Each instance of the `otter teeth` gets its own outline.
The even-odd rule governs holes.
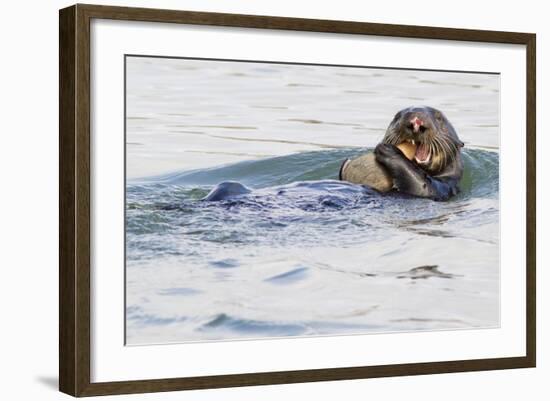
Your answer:
[[[411,139],[407,141],[413,145],[415,145],[415,140],[414,139]]]

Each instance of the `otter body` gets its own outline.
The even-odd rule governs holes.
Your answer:
[[[463,165],[460,150],[464,145],[451,124],[439,110],[429,107],[410,107],[397,113],[391,122],[381,143],[377,145],[373,153],[365,155],[353,160],[345,160],[340,170],[340,179],[351,182],[369,186],[381,192],[386,192],[393,189],[410,195],[445,201],[459,192],[458,184],[463,174]],[[411,154],[412,149],[409,145],[414,146],[414,154]]]
[[[217,201],[226,199],[231,197],[236,196],[247,194],[251,192],[251,190],[243,185],[237,182],[231,181],[226,181],[219,184],[208,193],[202,200],[207,201]]]

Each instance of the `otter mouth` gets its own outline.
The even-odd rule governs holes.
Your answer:
[[[431,157],[431,153],[430,148],[427,144],[421,143],[413,139],[409,139],[404,141],[400,144],[401,150],[404,151],[403,146],[406,146],[407,152],[406,156],[410,159],[414,159],[418,164],[429,164]]]
[[[429,163],[431,156],[430,147],[425,144],[419,144],[416,149],[415,155],[415,159],[417,163],[421,164],[425,164]]]

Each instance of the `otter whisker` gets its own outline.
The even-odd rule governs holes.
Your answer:
[[[398,131],[394,129],[388,129],[386,133],[385,137],[383,141],[386,143],[391,144],[396,146],[400,143],[400,138],[399,131]]]
[[[432,145],[434,149],[434,151],[432,154],[432,167],[435,171],[440,169],[442,160],[441,155],[443,154],[441,145],[437,139],[433,138],[432,139]]]
[[[453,159],[454,161],[454,152],[448,142],[439,138],[434,138],[434,142],[438,145],[440,152],[443,157],[440,157],[440,161],[438,167],[439,168],[446,162],[448,157],[450,157],[452,161]]]
[[[431,156],[432,154],[432,158],[436,153],[436,147],[433,141],[431,141],[429,145],[430,151]]]
[[[457,146],[453,141],[447,140],[442,140],[442,142],[444,142],[448,150],[448,155],[453,163],[454,161],[455,163],[457,156],[457,154],[459,150]]]

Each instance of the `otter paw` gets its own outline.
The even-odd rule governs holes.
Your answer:
[[[375,147],[374,152],[377,161],[382,162],[388,159],[396,157],[402,157],[403,155],[401,151],[397,147],[393,145],[384,143],[380,143]]]

